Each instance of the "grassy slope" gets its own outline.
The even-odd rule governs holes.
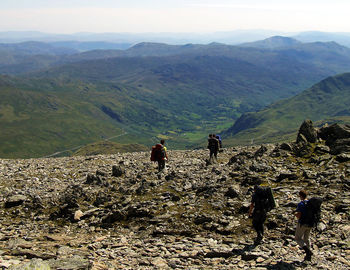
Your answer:
[[[253,139],[255,143],[264,142],[272,142],[281,141],[295,137],[295,132],[303,120],[310,119],[320,124],[326,122],[332,122],[336,121],[350,124],[350,73],[344,74],[328,78],[315,85],[311,88],[292,98],[278,102],[256,113],[249,113],[241,117],[226,133],[227,137],[230,134],[234,136],[226,141],[231,144],[240,143],[251,143]]]
[[[54,83],[33,81],[24,82],[20,86],[16,80],[3,77],[0,83],[0,126],[2,131],[0,134],[0,149],[1,157],[40,157],[60,150],[95,141],[102,137],[109,137],[122,133],[121,129],[96,107],[92,104],[85,101],[79,97],[81,93],[76,93],[76,97],[72,96],[71,91],[74,86],[60,85]]]
[[[89,144],[81,148],[73,154],[76,155],[90,155],[109,154],[113,154],[129,152],[134,152],[145,151],[149,150],[149,148],[143,145],[137,144],[121,144],[108,141],[102,141],[90,144]]]

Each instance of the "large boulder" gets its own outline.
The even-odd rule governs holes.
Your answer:
[[[313,124],[311,120],[305,120],[300,127],[298,133],[296,142],[298,143],[302,142],[303,143],[308,143],[306,142],[313,143],[317,142],[317,131],[313,126]]]
[[[330,152],[335,155],[343,153],[350,152],[350,125],[334,124],[333,125],[321,127],[317,135],[323,140],[325,140],[326,144],[330,147]]]

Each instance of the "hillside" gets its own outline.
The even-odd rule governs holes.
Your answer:
[[[105,154],[103,155],[131,152],[137,152],[150,150],[145,146],[137,144],[127,144],[125,145],[112,142],[108,141],[101,141],[95,143],[89,144],[78,149],[73,155],[78,156],[87,156],[98,155]]]
[[[349,236],[349,196],[350,158],[349,153],[333,155],[325,144],[306,144],[310,151],[307,156],[301,157],[279,145],[269,145],[227,148],[218,154],[218,163],[210,165],[206,160],[209,154],[207,150],[185,151],[169,151],[169,160],[163,173],[157,173],[157,166],[149,160],[150,151],[125,154],[32,159],[0,160],[0,267],[8,268],[17,264],[22,269],[64,269],[261,269],[349,269],[350,249]],[[298,192],[306,187],[311,197],[316,196],[323,198],[321,222],[310,236],[314,255],[311,262],[303,262],[304,253],[298,247],[294,239],[296,223],[293,214],[299,201]],[[278,206],[268,213],[263,242],[259,245],[252,244],[256,235],[248,218],[248,211],[252,196],[253,188],[256,184],[271,186]],[[350,136],[349,125],[341,131]]]
[[[241,114],[258,110],[279,99],[290,97],[330,75],[350,70],[350,50],[335,43],[323,43],[301,44],[286,48],[274,49],[246,48],[215,43],[207,45],[171,45],[152,43],[141,43],[127,50],[93,51],[63,56],[45,55],[40,58],[36,55],[28,55],[39,61],[38,65],[24,57],[21,64],[1,67],[9,71],[17,68],[26,75],[11,77],[2,77],[1,91],[2,129],[1,138],[6,144],[0,144],[0,157],[40,157],[63,151],[67,154],[74,152],[78,147],[120,134],[122,129],[129,134],[113,141],[122,144],[138,143],[148,147],[164,137],[173,149],[193,148],[205,142],[207,134],[228,129]],[[47,66],[45,70],[34,72]],[[13,114],[17,120],[12,122]]]
[[[2,143],[0,145],[0,152],[2,157],[21,157],[25,158],[45,156],[52,153],[99,140],[98,138],[107,138],[123,133],[119,125],[97,107],[81,98],[87,86],[82,85],[66,84],[63,85],[55,81],[25,80],[21,80],[15,78],[0,76],[0,124],[1,128],[0,139]]]
[[[241,116],[230,129],[228,129],[224,135],[232,137],[230,140],[235,142],[248,143],[252,141],[258,143],[262,141],[267,142],[284,140],[292,136],[300,122],[307,118],[319,123],[340,121],[344,123],[350,123],[350,72],[336,76],[327,78],[309,89],[292,98],[277,102],[260,111],[248,113]]]

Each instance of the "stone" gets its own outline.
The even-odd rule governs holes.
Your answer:
[[[315,143],[317,140],[317,132],[315,128],[314,129],[313,124],[311,120],[305,120],[302,124],[299,129],[296,142],[298,143],[300,142],[304,142]]]
[[[26,196],[22,195],[14,195],[7,198],[7,199],[4,206],[6,207],[4,208],[10,208],[22,205],[27,198]]]
[[[41,259],[32,259],[30,262],[20,265],[13,266],[8,269],[17,270],[49,270],[51,269],[50,265],[46,262],[45,262]]]
[[[123,167],[114,165],[112,168],[112,176],[117,177],[121,177],[124,173],[125,175],[125,169]]]
[[[231,198],[235,198],[239,196],[239,194],[236,190],[231,187],[229,187],[229,189],[225,192],[225,196]]]
[[[337,161],[343,163],[343,162],[347,162],[350,161],[350,153],[343,153],[338,155],[337,154],[336,159]]]
[[[74,216],[74,220],[79,221],[84,215],[84,214],[81,210],[77,210],[76,212],[75,210]]]
[[[289,143],[282,143],[279,147],[279,149],[287,151],[293,151],[293,146]]]

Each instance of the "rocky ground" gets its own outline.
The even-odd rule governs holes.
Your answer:
[[[150,153],[141,152],[118,155],[16,160],[0,160],[0,268],[5,269],[350,269],[350,215],[349,211],[350,195],[350,157],[345,138],[331,139],[317,136],[316,140],[310,139],[310,130],[302,132],[302,127],[296,143],[288,144],[227,148],[218,154],[218,163],[208,164],[208,150],[182,151],[170,151],[166,170],[158,175],[156,164],[150,161]],[[303,263],[304,253],[299,249],[294,240],[295,219],[293,213],[299,200],[298,191],[302,188],[308,189],[310,195],[324,198],[322,209],[322,221],[312,234],[312,247],[315,255],[310,263]],[[255,235],[247,215],[254,184],[271,185],[278,207],[269,212],[265,237],[261,245],[253,246]]]

